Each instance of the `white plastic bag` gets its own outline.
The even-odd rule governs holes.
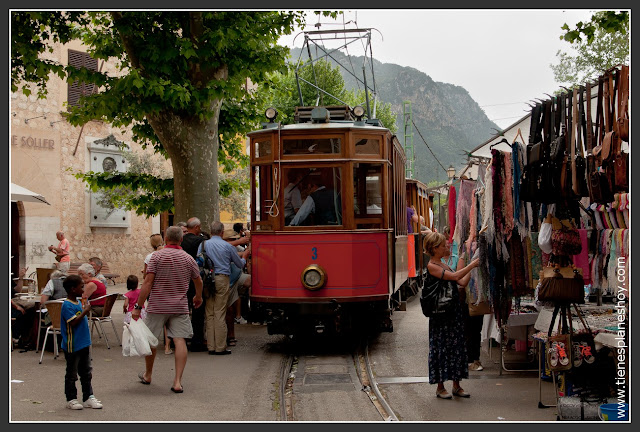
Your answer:
[[[140,356],[136,350],[135,345],[133,342],[133,337],[129,329],[129,324],[125,323],[123,327],[122,346],[122,350],[123,356]]]
[[[544,253],[549,254],[552,252],[551,239],[553,228],[552,219],[555,214],[556,204],[550,204],[547,210],[547,214],[542,224],[541,223],[540,231],[538,237],[538,243],[541,249]]]
[[[552,251],[551,241],[552,231],[552,223],[545,221],[541,225],[540,231],[538,237],[538,243],[541,250],[545,253],[550,254]]]
[[[125,331],[129,333],[129,340],[128,344],[129,352],[129,356],[146,356],[151,354],[151,347],[156,347],[158,344],[158,340],[152,333],[144,323],[142,319],[134,320],[132,319]],[[124,341],[123,344],[123,355],[126,355],[124,347]],[[126,336],[123,331],[123,342]]]

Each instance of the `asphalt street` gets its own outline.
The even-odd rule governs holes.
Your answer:
[[[144,369],[144,359],[139,357],[123,357],[121,346],[117,345],[111,326],[107,324],[105,330],[112,346],[108,350],[105,341],[93,335],[93,385],[95,396],[104,403],[104,408],[73,411],[65,408],[64,383],[65,363],[63,354],[55,360],[53,352],[45,350],[43,361],[39,364],[40,352],[15,350],[10,353],[9,422],[277,422],[279,414],[278,385],[284,344],[288,342],[284,336],[268,335],[265,325],[236,325],[237,346],[231,348],[234,354],[226,356],[211,356],[206,352],[190,353],[183,377],[184,394],[170,392],[173,377],[174,357],[159,349],[151,385],[142,385],[136,375]],[[480,372],[472,371],[462,385],[473,396],[469,399],[440,400],[435,397],[435,386],[427,383],[428,320],[421,314],[418,299],[411,299],[406,311],[394,311],[394,332],[382,334],[370,344],[369,353],[380,388],[402,421],[478,421],[501,422],[555,421],[555,408],[538,409],[538,381],[536,372],[504,372],[500,376],[499,353],[495,347],[490,357],[483,347],[482,358],[485,370]],[[122,300],[117,300],[112,313],[118,332],[122,334]],[[340,399],[331,397],[331,393],[317,393],[327,413],[334,411],[331,405]],[[555,403],[552,384],[543,381],[543,401],[548,404]],[[371,421],[371,412],[356,413],[348,421]],[[124,284],[108,287],[108,292],[126,292]],[[332,419],[319,417],[313,421],[327,421]],[[297,403],[302,404],[306,399],[301,397]]]

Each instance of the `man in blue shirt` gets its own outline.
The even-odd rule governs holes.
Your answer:
[[[226,355],[232,353],[227,348],[227,326],[225,320],[230,287],[229,280],[231,273],[231,261],[240,269],[245,266],[248,250],[243,253],[243,259],[239,256],[236,248],[222,238],[224,226],[220,221],[216,221],[211,224],[211,238],[200,244],[199,252],[202,247],[213,262],[215,275],[215,294],[213,298],[209,298],[205,305],[207,333],[207,347],[210,355]]]

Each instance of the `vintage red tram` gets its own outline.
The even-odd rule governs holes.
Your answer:
[[[392,331],[391,313],[401,300],[400,288],[408,281],[409,261],[407,226],[407,192],[405,178],[405,153],[397,138],[375,120],[362,120],[362,109],[354,115],[348,106],[302,107],[296,110],[297,124],[281,125],[274,120],[275,109],[271,112],[272,122],[263,124],[263,129],[249,133],[251,158],[251,245],[252,251],[251,264],[252,283],[250,296],[251,308],[263,314],[270,334],[294,334],[309,331],[320,333],[354,330]]]

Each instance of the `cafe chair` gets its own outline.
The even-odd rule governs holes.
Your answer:
[[[45,306],[51,319],[51,324],[47,328],[44,340],[39,363],[41,364],[45,350],[44,347],[50,333],[53,336],[54,348],[54,359],[57,359],[59,353],[57,335],[61,335],[61,309],[64,302],[63,300],[53,300],[45,302],[44,306]]]
[[[120,339],[111,315],[112,308],[118,296],[118,293],[114,293],[92,299],[90,302],[104,298],[106,299],[104,304],[102,317],[94,316],[92,312],[90,313],[89,320],[91,323],[91,334],[93,337],[93,332],[97,325],[98,328],[98,334],[101,338],[104,337],[108,349],[110,349],[109,341],[102,325],[103,323],[110,322],[119,345],[121,345]]]

